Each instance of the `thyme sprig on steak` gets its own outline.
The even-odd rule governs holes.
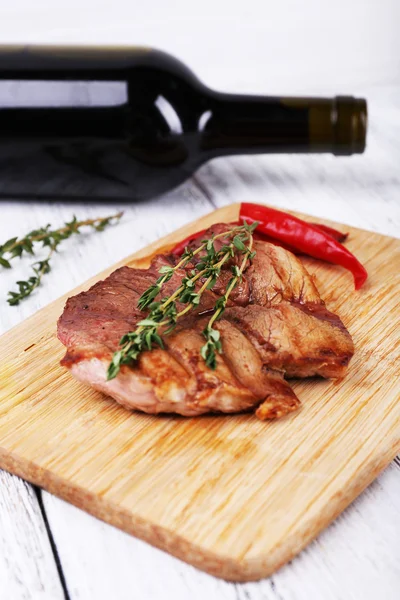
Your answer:
[[[193,251],[188,246],[177,264],[173,266],[164,265],[159,270],[160,278],[142,294],[138,302],[138,308],[142,311],[149,310],[145,319],[139,321],[135,330],[124,335],[120,341],[120,347],[114,354],[107,371],[107,379],[111,380],[117,376],[122,365],[131,364],[138,359],[141,353],[146,350],[151,350],[155,347],[164,347],[162,336],[166,336],[174,329],[179,319],[200,304],[201,297],[205,290],[212,290],[218,279],[224,265],[236,257],[238,264],[232,263],[232,275],[227,285],[225,293],[216,301],[211,318],[203,332],[206,341],[201,350],[201,355],[209,368],[215,369],[217,365],[217,354],[222,352],[222,348],[219,331],[212,326],[222,316],[231,293],[241,279],[248,262],[254,258],[253,243],[253,232],[257,225],[257,222],[250,224],[245,223],[205,240]],[[181,279],[180,284],[171,295],[158,300],[164,286],[178,270],[192,262],[196,255],[201,255],[186,276]],[[215,241],[220,238],[227,240],[218,251],[215,246]],[[199,288],[195,285],[200,279],[202,282]],[[178,308],[177,303],[186,306]]]

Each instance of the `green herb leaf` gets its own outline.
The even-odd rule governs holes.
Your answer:
[[[10,250],[14,245],[18,238],[16,237],[15,237],[8,240],[1,246],[0,247],[0,253],[3,254],[6,252],[9,252]]]
[[[159,270],[159,273],[164,274],[169,273],[173,273],[174,271],[173,267],[171,267],[167,265],[163,265]]]
[[[242,251],[246,250],[246,247],[239,235],[236,235],[233,240],[233,243],[236,249]]]
[[[138,326],[143,327],[156,327],[158,326],[158,322],[149,318],[147,319],[145,319],[138,322]]]
[[[4,268],[11,269],[11,263],[7,260],[4,258],[0,257],[0,265],[4,267]]]

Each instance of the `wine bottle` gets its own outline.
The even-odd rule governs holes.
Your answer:
[[[349,155],[364,152],[367,126],[366,100],[343,96],[332,98],[300,98],[236,95],[216,92],[204,86],[185,65],[163,52],[142,48],[133,48],[3,47],[0,51],[0,195],[67,196],[102,196],[141,199],[152,197],[173,188],[189,177],[206,161],[219,156],[262,153],[331,153],[335,155]]]

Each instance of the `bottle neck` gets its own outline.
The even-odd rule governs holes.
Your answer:
[[[290,98],[239,96],[224,94],[215,94],[213,109],[202,133],[201,144],[202,149],[215,156],[227,154],[278,153],[332,153],[336,155],[347,155],[364,152],[367,122],[366,105],[365,101],[350,97],[322,98]]]
[[[222,155],[268,153],[332,153],[336,155],[347,155],[364,152],[367,122],[365,101],[350,97],[322,98],[288,98],[229,95],[201,89],[200,95],[188,98],[186,94],[175,99],[174,109],[182,124],[180,133],[173,130],[155,102],[156,95],[149,101],[145,95],[136,101],[128,99],[125,104],[97,107],[0,108],[0,140],[48,142],[63,142],[85,140],[125,140],[127,144],[139,140],[141,144],[154,146],[164,138],[176,142],[185,136],[197,140],[197,146],[206,159]]]

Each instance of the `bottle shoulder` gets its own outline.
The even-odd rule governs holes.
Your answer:
[[[73,46],[5,45],[0,45],[0,78],[20,78],[36,77],[39,73],[44,78],[63,79],[67,76],[82,77],[82,79],[101,79],[109,80],[126,78],[131,69],[142,68],[157,69],[171,74],[186,80],[196,87],[206,89],[196,76],[184,63],[165,52],[150,47],[132,46]]]

